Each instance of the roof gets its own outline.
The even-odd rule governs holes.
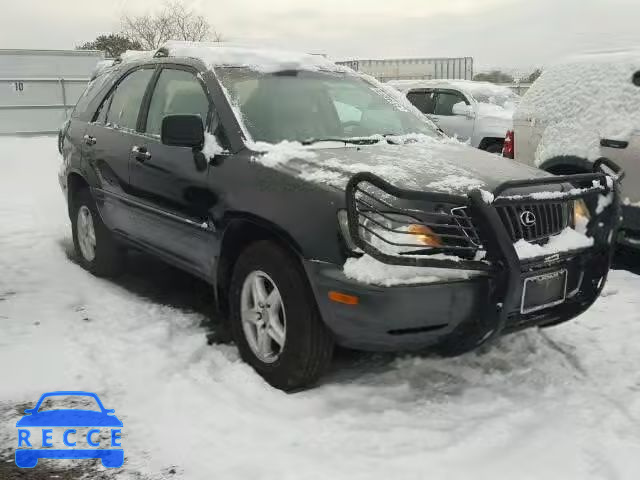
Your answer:
[[[224,42],[200,42],[170,41],[157,50],[138,51],[132,50],[125,51],[116,61],[106,61],[101,67],[100,71],[111,65],[146,60],[156,57],[182,57],[198,59],[210,68],[229,66],[230,67],[246,67],[256,71],[267,73],[288,70],[327,71],[336,72],[353,72],[350,68],[335,63],[322,55],[253,46]]]
[[[271,72],[287,70],[298,70],[347,72],[351,70],[345,67],[337,65],[322,55],[316,55],[300,52],[272,49],[261,47],[222,42],[193,42],[171,41],[165,44],[164,48],[170,57],[187,57],[196,58],[202,61],[211,68],[224,66],[245,67],[262,72]]]
[[[569,56],[555,62],[548,67],[550,68],[573,64],[582,64],[596,69],[608,64],[631,64],[637,67],[640,62],[640,47],[633,47],[628,49],[607,50],[595,51]]]

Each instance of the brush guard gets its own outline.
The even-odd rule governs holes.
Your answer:
[[[476,189],[464,195],[417,191],[399,188],[369,172],[356,173],[347,184],[346,192],[349,233],[355,245],[365,253],[381,262],[393,265],[471,270],[484,272],[492,278],[491,310],[488,325],[476,332],[475,344],[479,344],[499,336],[518,305],[523,277],[527,272],[551,266],[568,258],[587,253],[593,264],[587,268],[586,278],[581,282],[586,288],[587,307],[597,298],[606,278],[612,260],[613,244],[620,221],[619,183],[624,174],[616,164],[604,157],[594,162],[593,173],[550,177],[505,182],[492,191],[493,199],[487,199],[487,193]],[[587,236],[594,238],[594,245],[588,248],[522,260],[518,256],[514,247],[514,233],[499,210],[548,204],[550,199],[536,194],[504,195],[509,191],[525,188],[569,184],[572,190],[560,192],[551,201],[560,201],[572,206],[574,199],[596,200],[599,195],[609,196],[606,208],[590,209],[591,218],[587,226]],[[572,207],[561,225],[571,226],[574,220]],[[417,245],[438,238],[442,246]]]

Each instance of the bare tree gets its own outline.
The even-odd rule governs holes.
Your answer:
[[[130,40],[139,42],[144,49],[152,50],[160,47],[168,40],[205,41],[203,40],[222,41],[222,36],[212,27],[204,16],[195,12],[179,0],[174,0],[167,3],[158,11],[137,16],[123,15],[122,20],[123,34],[127,36]]]

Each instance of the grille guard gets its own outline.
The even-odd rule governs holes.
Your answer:
[[[402,189],[369,172],[361,172],[352,176],[346,187],[346,195],[349,233],[355,245],[365,253],[384,263],[395,265],[485,271],[489,272],[503,269],[508,265],[520,264],[509,233],[496,208],[505,205],[526,205],[549,202],[549,199],[529,195],[501,196],[505,191],[516,188],[570,183],[580,192],[567,192],[561,196],[561,201],[585,199],[591,196],[613,193],[614,197],[611,204],[600,213],[592,212],[587,234],[594,238],[594,247],[610,247],[609,240],[615,237],[615,231],[619,224],[620,211],[618,182],[625,175],[616,164],[604,157],[594,162],[594,173],[539,178],[504,182],[493,191],[494,201],[490,204],[485,201],[480,190],[472,190],[466,195],[458,195]],[[371,220],[368,215],[373,213],[385,217],[396,214],[411,217],[417,223],[429,228],[440,225],[431,221],[421,221],[417,215],[437,216],[442,219],[455,221],[458,225],[450,225],[453,229],[457,228],[466,235],[468,229],[473,228],[487,255],[483,260],[432,258],[436,254],[456,255],[456,250],[464,249],[471,253],[472,247],[421,248],[399,254],[383,251],[365,240],[361,234],[363,228],[391,246],[409,246],[386,241],[361,222],[362,217]],[[454,205],[453,210],[461,208],[469,210],[469,227],[460,226],[459,220],[464,217],[455,214],[435,213],[392,205],[388,200],[377,198],[363,188],[363,184],[369,184],[391,198],[402,201],[416,201],[437,204]],[[375,208],[374,202],[384,207],[384,211]],[[370,198],[364,202],[361,198],[362,194]],[[527,259],[525,263],[536,263],[534,259]],[[460,238],[447,233],[441,236]],[[368,209],[362,210],[364,204]]]
[[[382,262],[400,265],[452,268],[489,271],[492,286],[485,313],[478,315],[478,320],[472,324],[458,326],[451,335],[451,342],[458,345],[469,344],[476,346],[494,341],[506,328],[513,311],[519,302],[518,293],[524,270],[544,264],[547,257],[520,260],[495,205],[486,203],[480,190],[473,190],[466,196],[460,196],[400,189],[369,172],[355,174],[349,181],[346,191],[349,230],[354,243],[366,253]],[[358,201],[356,195],[362,182],[368,182],[386,193],[399,199],[456,204],[469,208],[474,223],[478,224],[482,244],[486,252],[486,261],[455,261],[432,258],[408,257],[386,254],[365,241],[360,235]],[[494,196],[509,189],[537,185],[588,183],[592,186],[570,198],[585,198],[592,195],[613,193],[612,203],[599,214],[593,215],[586,232],[594,238],[594,246],[581,256],[585,262],[582,301],[562,304],[558,307],[564,313],[556,313],[554,318],[571,318],[586,310],[598,297],[605,283],[611,264],[614,250],[613,243],[621,217],[618,182],[625,174],[613,161],[603,158],[594,163],[594,173],[505,182],[495,189]],[[532,198],[522,197],[508,202],[531,202]],[[561,259],[581,252],[573,251],[560,254]],[[505,201],[498,197],[495,201]]]

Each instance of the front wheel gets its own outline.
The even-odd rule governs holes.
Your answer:
[[[322,321],[313,295],[297,259],[276,244],[268,241],[261,241],[251,245],[240,255],[233,272],[229,294],[232,333],[242,358],[248,363],[272,386],[287,391],[297,390],[310,386],[319,378],[329,365],[334,347],[332,336]]]

